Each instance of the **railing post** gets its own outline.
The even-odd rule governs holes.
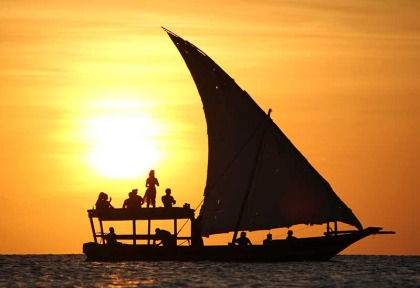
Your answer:
[[[97,245],[96,231],[95,233],[94,223],[92,218],[89,212],[89,217],[92,231],[94,239],[94,241]]]
[[[103,244],[105,244],[104,235],[103,226],[102,221],[100,218],[99,220],[101,233],[102,241]]]
[[[133,220],[133,245],[136,245],[136,220]]]
[[[151,220],[149,218],[148,220],[148,234],[147,245],[150,245],[150,230],[151,226],[150,228],[151,224]]]
[[[175,243],[177,243],[177,220],[175,217],[174,222],[174,229]]]

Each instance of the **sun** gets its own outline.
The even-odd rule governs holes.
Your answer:
[[[93,141],[93,146],[89,156],[89,162],[101,175],[113,178],[135,178],[146,173],[155,166],[160,157],[154,137],[156,125],[148,116],[138,115],[115,115],[99,116],[90,120],[90,136]]]

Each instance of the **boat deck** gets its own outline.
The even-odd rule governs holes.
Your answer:
[[[238,246],[232,245],[206,246],[202,247],[186,246],[167,247],[163,246],[119,244],[120,245],[103,245],[91,242],[83,244],[83,251],[86,255],[88,261],[126,261],[130,260],[151,261],[225,261],[248,262],[308,261],[324,261],[328,260],[353,243],[370,235],[375,234],[382,234],[379,227],[370,227],[365,230],[342,234],[318,237],[301,238],[293,240],[275,240],[269,245]]]
[[[138,245],[137,240],[147,240],[147,246],[155,238],[154,234],[151,234],[151,220],[173,220],[173,234],[176,241],[181,240],[190,242],[192,237],[182,237],[178,236],[179,230],[178,232],[177,220],[182,219],[194,220],[194,210],[187,207],[174,207],[168,208],[160,207],[158,208],[139,208],[134,210],[128,209],[118,208],[103,210],[91,209],[87,210],[90,221],[93,236],[95,243],[98,243],[98,237],[104,243],[106,236],[104,232],[103,223],[105,221],[132,221],[132,234],[117,234],[115,239],[122,240],[132,240],[134,245]],[[136,221],[139,220],[147,220],[147,234],[137,234]],[[96,232],[93,218],[97,218],[99,221],[100,233]]]

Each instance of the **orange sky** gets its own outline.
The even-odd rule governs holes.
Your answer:
[[[344,253],[359,254],[419,254],[420,235],[417,217],[418,189],[420,185],[419,162],[420,28],[419,1],[288,1],[87,1],[35,1],[2,1],[0,12],[0,129],[1,185],[0,204],[1,222],[0,253],[81,253],[82,244],[92,240],[86,209],[93,207],[99,191],[106,191],[113,199],[112,203],[119,207],[132,188],[140,188],[142,195],[148,170],[154,169],[161,184],[158,197],[162,195],[164,188],[171,187],[179,205],[189,202],[193,208],[202,200],[207,164],[207,140],[205,120],[201,102],[193,81],[181,57],[169,38],[159,27],[164,26],[193,43],[204,51],[246,90],[264,110],[273,109],[272,118],[317,170],[326,178],[343,201],[352,209],[364,226],[381,226],[398,233],[363,240],[348,248]],[[209,239],[206,243],[227,242],[226,234]],[[264,234],[251,233],[251,240],[258,242]],[[306,230],[296,227],[296,236],[306,236]],[[283,235],[287,230],[279,228],[273,235]]]

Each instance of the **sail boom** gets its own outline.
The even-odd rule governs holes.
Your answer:
[[[278,225],[272,226],[262,227],[255,229],[250,229],[246,227],[239,227],[238,231],[247,231],[251,232],[260,231],[264,231],[282,228],[286,228],[288,229],[293,226],[300,225],[314,226],[315,225],[324,225],[330,222],[335,222],[335,220],[328,220],[330,221],[325,221],[317,223],[295,223],[291,225],[285,226],[287,225]],[[202,234],[202,236],[207,237],[212,236],[210,235],[215,235],[228,233],[235,232],[235,230],[231,229],[230,230],[217,232],[218,233],[210,233]],[[351,224],[344,222],[340,221],[336,221],[346,224],[348,224],[357,228],[357,227]]]

